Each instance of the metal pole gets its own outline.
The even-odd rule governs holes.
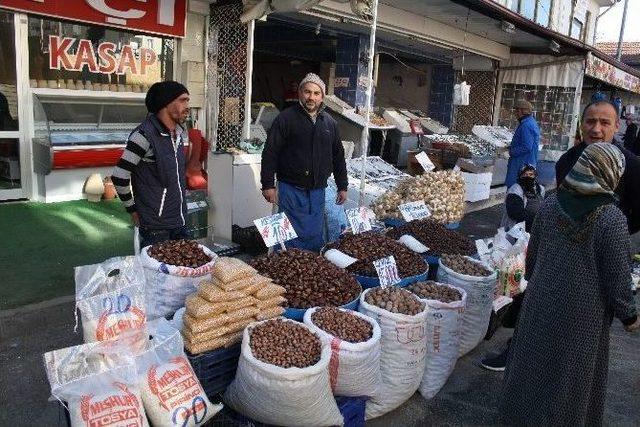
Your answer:
[[[360,207],[364,206],[364,201],[366,174],[366,164],[369,141],[369,124],[372,100],[374,57],[376,37],[378,6],[378,0],[372,0],[371,13],[372,11],[372,19],[370,37],[369,54],[367,76],[368,74],[366,97],[366,106],[365,125],[362,132],[361,139],[362,166],[360,180],[360,196],[359,205]]]
[[[246,48],[247,60],[245,83],[246,86],[244,104],[244,119],[242,131],[242,138],[248,140],[250,139],[251,111],[252,86],[253,66],[254,39],[255,31],[255,21],[251,20],[248,24],[247,44]]]
[[[622,52],[622,46],[624,35],[626,21],[628,6],[628,0],[625,0],[622,20],[619,39],[617,50],[616,58],[619,62],[621,60]]]

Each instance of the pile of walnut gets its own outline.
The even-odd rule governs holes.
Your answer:
[[[365,299],[366,302],[391,312],[413,316],[418,314],[425,309],[425,303],[420,301],[417,296],[410,292],[401,288],[391,287],[386,288],[376,287],[367,292]]]
[[[402,218],[397,206],[405,203],[423,200],[428,207],[432,214],[431,218],[441,223],[451,223],[458,222],[464,217],[465,203],[465,184],[462,175],[458,172],[448,170],[446,171],[426,172],[422,175],[408,178],[400,183],[396,188],[385,193],[373,203],[372,208],[377,218]]]
[[[322,348],[320,339],[305,326],[296,322],[279,319],[273,319],[253,327],[250,334],[250,345],[253,356],[263,362],[285,368],[297,367],[303,368],[315,365],[320,360]]]
[[[334,307],[320,307],[311,315],[311,321],[322,330],[344,341],[355,343],[359,343],[367,341],[373,336],[373,327],[370,322],[347,311],[344,311]]]

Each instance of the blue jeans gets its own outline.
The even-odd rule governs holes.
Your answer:
[[[287,215],[298,237],[285,243],[286,247],[306,249],[318,253],[325,243],[323,235],[325,200],[325,188],[319,189],[308,190],[283,182],[278,182],[278,196],[279,210]]]
[[[141,248],[170,240],[189,239],[189,235],[186,225],[171,229],[151,229],[139,228],[140,242]]]

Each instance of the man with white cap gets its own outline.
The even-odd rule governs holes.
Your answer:
[[[509,151],[509,158],[505,183],[506,187],[509,188],[517,182],[520,170],[526,165],[537,166],[539,141],[540,139],[540,132],[539,127],[532,115],[532,104],[525,100],[517,100],[514,108],[519,124],[515,131]]]
[[[333,173],[338,190],[336,204],[341,205],[346,201],[348,184],[344,151],[336,121],[324,111],[323,101],[326,89],[325,84],[317,74],[310,73],[300,82],[298,91],[299,103],[283,110],[273,122],[262,156],[261,184],[263,197],[270,203],[278,203],[280,211],[287,214],[299,238],[286,242],[288,246],[317,251],[324,245],[323,233],[325,198],[325,190],[329,176]],[[278,188],[276,192],[274,176],[278,178]]]

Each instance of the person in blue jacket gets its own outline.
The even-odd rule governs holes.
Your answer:
[[[515,106],[515,112],[520,123],[516,129],[509,151],[510,157],[508,163],[507,174],[505,182],[506,187],[509,188],[517,182],[519,171],[526,165],[531,165],[537,167],[539,141],[540,137],[540,131],[537,123],[532,115],[532,104],[525,100],[518,100]]]

